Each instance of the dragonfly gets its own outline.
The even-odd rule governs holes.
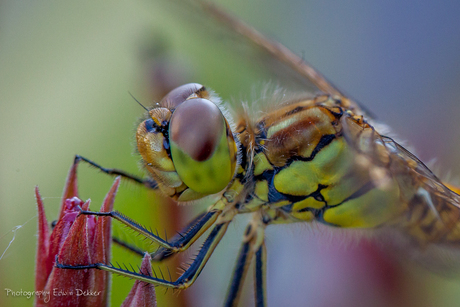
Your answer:
[[[362,106],[339,90],[299,56],[208,2],[196,2],[204,10],[316,87],[319,93],[274,93],[270,103],[257,112],[242,104],[239,112],[232,113],[214,92],[203,85],[195,83],[186,84],[173,90],[151,108],[147,108],[145,120],[139,124],[136,134],[137,147],[149,178],[140,178],[115,169],[108,169],[81,156],[76,156],[75,163],[83,161],[111,175],[118,175],[156,190],[180,203],[196,202],[204,199],[213,201],[212,205],[204,212],[195,217],[179,235],[167,240],[117,211],[106,213],[82,211],[82,214],[110,216],[159,245],[159,249],[151,254],[154,261],[162,261],[189,248],[208,231],[209,233],[196,257],[177,280],[173,280],[144,275],[104,263],[75,266],[57,263],[58,267],[70,269],[99,269],[172,289],[186,289],[195,282],[235,217],[240,214],[250,214],[251,219],[245,231],[224,306],[237,306],[250,263],[254,261],[255,299],[256,306],[267,306],[266,287],[267,254],[265,246],[265,229],[279,224],[302,223],[318,223],[345,231],[361,230],[362,234],[390,238],[398,245],[427,259],[441,255],[455,255],[460,238],[460,202],[459,189],[441,181],[426,165],[392,138],[379,130],[378,125]],[[446,256],[446,267],[451,264]]]

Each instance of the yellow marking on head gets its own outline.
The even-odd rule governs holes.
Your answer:
[[[138,150],[142,157],[146,165],[159,170],[166,171],[175,171],[173,163],[163,146],[165,138],[163,134],[159,133],[147,132],[144,124],[140,124],[137,130],[136,138],[137,142]]]

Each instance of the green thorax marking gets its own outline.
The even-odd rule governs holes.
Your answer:
[[[393,179],[384,190],[375,187],[369,175],[369,170],[358,166],[355,157],[355,151],[342,135],[343,131],[340,120],[340,116],[348,116],[336,108],[331,108],[320,105],[301,107],[294,105],[283,113],[259,121],[255,138],[257,142],[254,151],[252,188],[244,202],[244,210],[254,211],[263,206],[282,210],[291,217],[292,221],[307,221],[315,219],[325,223],[343,227],[375,227],[387,221],[398,211],[395,207],[398,202],[399,190],[397,183]]]

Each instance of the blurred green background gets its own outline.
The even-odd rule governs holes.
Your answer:
[[[162,1],[66,1],[0,1],[0,243],[0,306],[29,306],[32,302],[24,297],[6,297],[5,289],[33,291],[36,227],[36,210],[33,189],[37,184],[44,198],[49,222],[56,217],[63,185],[74,155],[78,153],[108,167],[116,167],[140,175],[137,156],[133,154],[134,130],[143,111],[129,95],[128,90],[147,106],[165,88],[188,82],[199,82],[214,89],[226,100],[250,100],[254,88],[270,81],[284,85],[282,77],[267,72],[262,62],[252,61],[246,46],[237,44],[214,31],[207,32],[208,24],[198,25],[206,17],[184,7],[171,7]],[[454,179],[460,174],[458,159],[460,153],[458,116],[460,109],[460,4],[453,2],[422,2],[402,3],[395,1],[376,3],[323,1],[319,3],[307,1],[239,1],[218,1],[229,10],[302,56],[340,88],[361,102],[414,148],[424,162],[437,157],[437,173],[444,177],[450,173]],[[418,305],[423,306],[458,306],[460,283],[415,269],[400,273],[401,268],[365,244],[348,246],[321,233],[314,235],[303,225],[272,226],[267,231],[267,246],[269,250],[269,305],[356,306]],[[222,304],[245,222],[243,218],[236,220],[195,285],[179,299],[170,293],[165,296],[159,293],[159,307],[186,303],[190,306],[214,306]],[[166,227],[164,217],[171,213],[165,202],[152,201],[153,195],[140,188],[127,183],[122,185],[115,206],[128,215],[160,230]],[[79,170],[81,199],[92,198],[92,209],[97,209],[113,180],[83,165]],[[129,291],[133,281],[114,277],[112,305],[117,307]],[[178,208],[179,216],[174,218],[174,227],[181,225],[201,208]],[[123,257],[122,262],[141,263],[138,258],[115,251],[114,257]],[[244,297],[250,300],[250,282]],[[16,226],[23,226],[13,233]]]

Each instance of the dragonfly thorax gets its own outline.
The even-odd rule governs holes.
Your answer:
[[[349,126],[358,131],[367,131],[373,129],[361,116],[357,116],[339,101],[327,96],[319,96],[313,99],[296,100],[273,112],[267,114],[253,123],[242,120],[238,126],[239,136],[245,161],[236,179],[246,185],[246,195],[240,199],[239,211],[246,212],[261,210],[272,211],[270,215],[275,219],[279,217],[286,223],[286,218],[292,222],[316,220],[331,225],[346,227],[374,227],[387,221],[399,211],[394,207],[399,197],[399,190],[396,181],[390,177],[385,188],[371,177],[370,168],[362,163],[353,142]]]

